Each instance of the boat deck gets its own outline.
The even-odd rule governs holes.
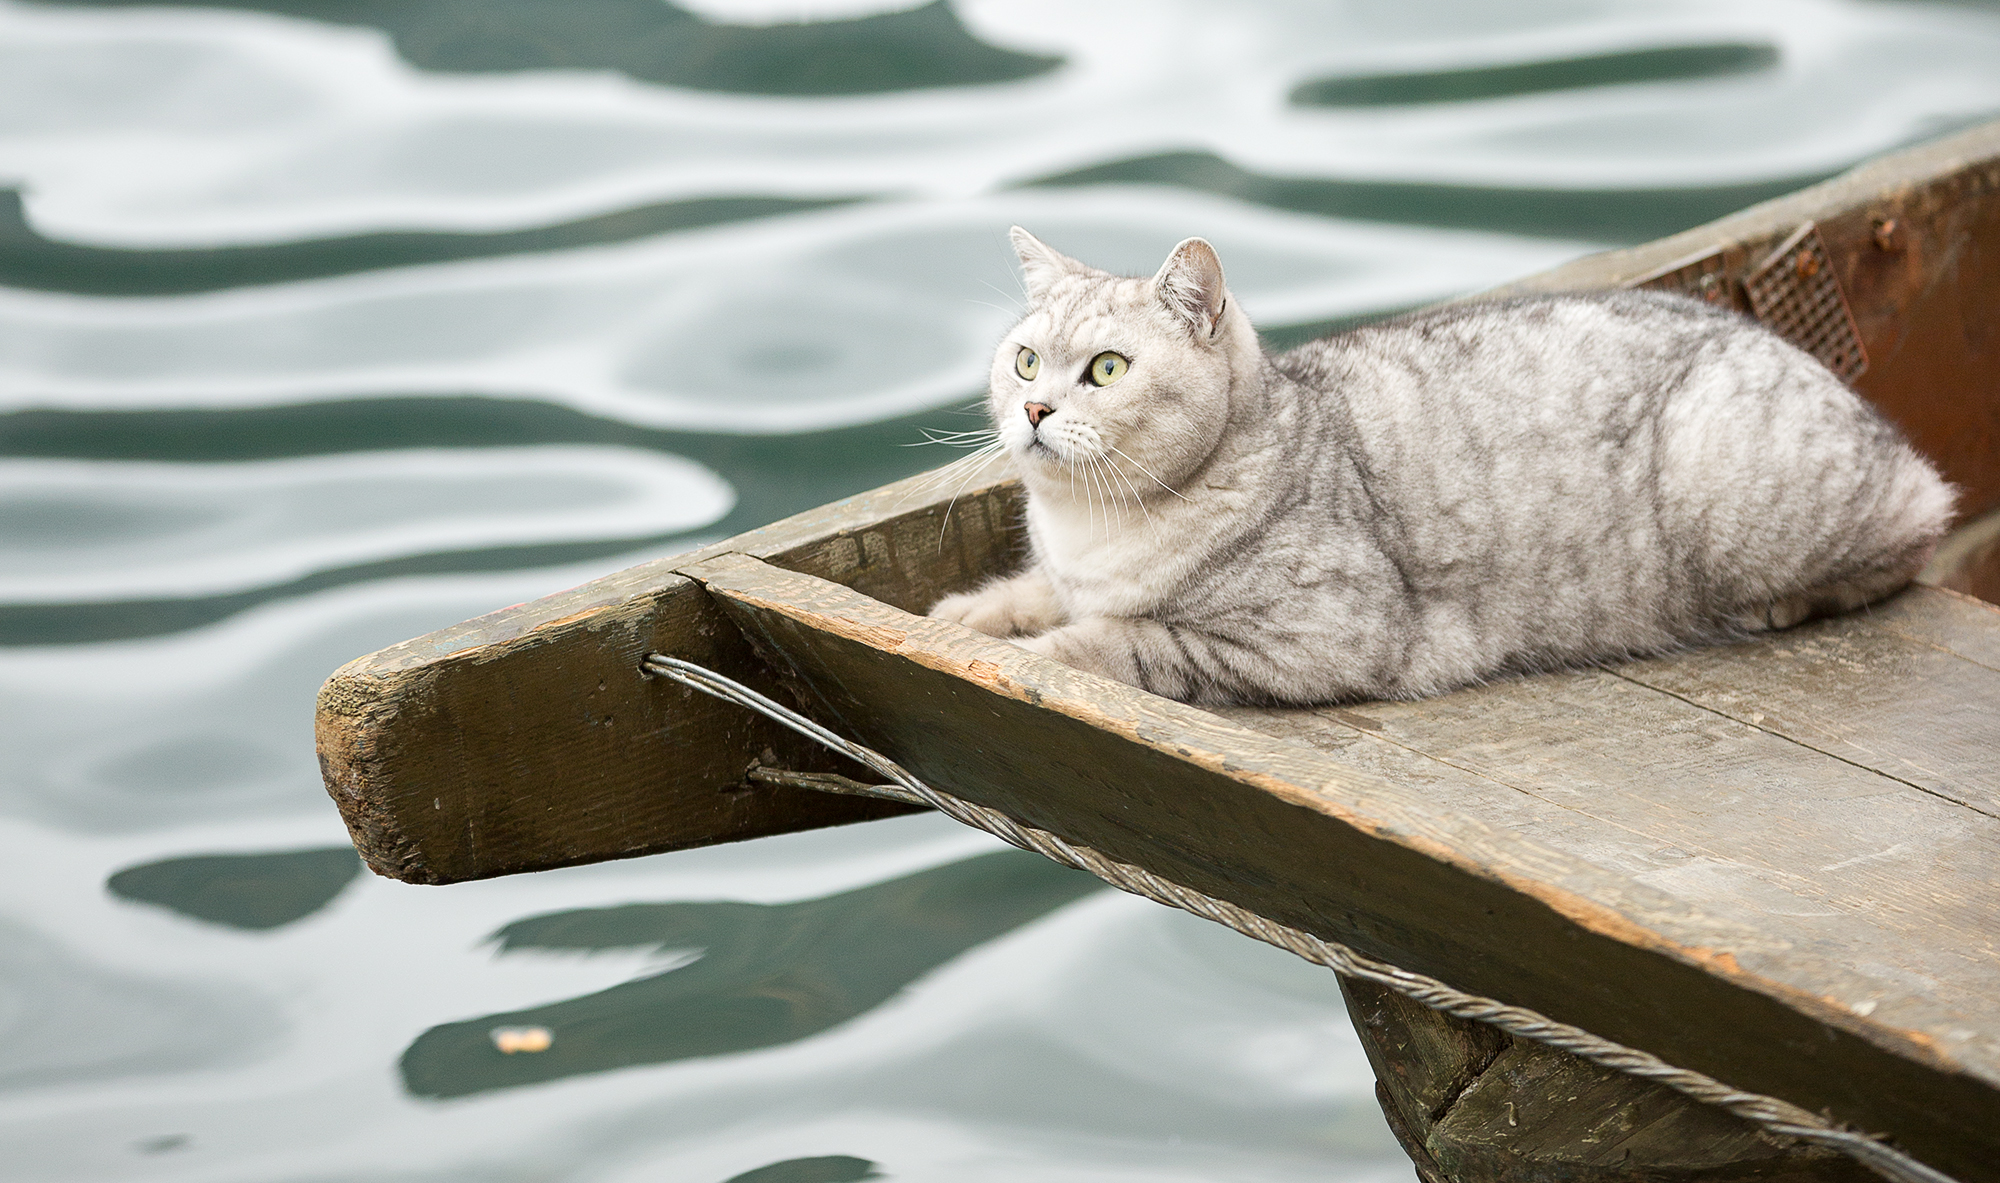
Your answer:
[[[1304,710],[1237,709],[1218,712],[1242,725],[1311,747],[1346,766],[1422,788],[1434,807],[1506,835],[1506,863],[1643,922],[1720,966],[1797,992],[1800,1005],[1873,1018],[1949,1055],[2000,1067],[1994,1012],[2000,981],[2000,608],[1950,592],[1920,586],[1872,610],[1752,642],[1622,665],[1498,683],[1432,700]],[[1580,974],[1573,989],[1605,988]]]

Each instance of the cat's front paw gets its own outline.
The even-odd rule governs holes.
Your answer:
[[[938,601],[929,612],[930,616],[959,623],[992,636],[1004,638],[1013,637],[1028,631],[1020,615],[1014,608],[1013,598],[996,588],[983,591],[950,595]]]
[[[972,592],[946,596],[933,606],[929,615],[963,624],[986,634],[1003,638],[1042,633],[1061,624],[1063,616],[1061,606],[1048,582],[1033,572],[995,582]]]

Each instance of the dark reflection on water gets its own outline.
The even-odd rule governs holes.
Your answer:
[[[231,8],[380,28],[390,34],[401,57],[418,68],[447,72],[497,72],[547,68],[616,70],[641,81],[724,92],[801,96],[862,94],[1012,81],[1044,73],[1062,63],[1060,57],[1019,53],[980,42],[943,0],[910,10],[828,21],[750,27],[717,24],[662,0],[424,0],[209,0],[196,7]],[[61,0],[81,7],[160,7],[172,0]]]
[[[657,545],[662,555],[679,551],[673,540],[697,536],[679,532],[659,536],[496,547],[438,552],[332,568],[278,584],[215,596],[76,603],[29,603],[0,605],[0,647],[75,644],[163,635],[204,627],[269,602],[356,584],[399,577],[505,571],[583,562],[627,554],[642,546]]]
[[[1453,70],[1328,78],[1305,82],[1294,89],[1291,100],[1298,105],[1337,107],[1419,104],[1463,101],[1622,84],[1690,80],[1763,71],[1776,67],[1781,59],[1777,47],[1761,43],[1724,43],[1668,47]]]
[[[1096,879],[1022,852],[1001,851],[820,899],[777,905],[734,903],[641,904],[564,912],[517,921],[497,933],[501,950],[582,951],[652,947],[660,951],[700,949],[695,963],[573,1000],[433,1027],[413,1042],[400,1061],[405,1088],[415,1096],[450,1098],[619,1068],[755,1050],[803,1039],[864,1014],[943,962],[1103,887]],[[505,1054],[496,1048],[495,1029],[546,1028],[553,1040],[546,1051]]]
[[[116,249],[59,242],[42,237],[27,223],[19,190],[0,189],[0,286],[93,295],[171,295],[334,276],[388,268],[625,242],[665,233],[845,204],[856,198],[713,197],[658,203],[548,226],[489,233],[420,231],[392,231],[261,245],[186,249]]]
[[[1143,156],[1099,164],[1031,181],[1032,186],[1059,187],[1123,184],[1161,185],[1211,192],[1281,209],[1328,216],[1449,228],[1635,243],[1666,236],[1822,180],[1832,172],[1724,185],[1619,189],[1512,188],[1407,182],[1271,176],[1252,172],[1211,153],[1187,151]]]
[[[112,875],[105,886],[112,895],[135,902],[157,905],[198,920],[253,931],[269,930],[300,920],[328,905],[358,874],[361,863],[351,846],[256,854],[207,855],[176,858],[130,867]]]
[[[784,1160],[734,1176],[724,1183],[851,1183],[883,1177],[872,1161],[844,1155]]]
[[[955,456],[941,447],[910,447],[928,429],[955,430],[979,421],[951,409],[806,434],[753,436],[659,430],[600,418],[548,402],[468,396],[385,398],[235,409],[90,412],[38,409],[0,415],[0,456],[189,461],[249,460],[399,448],[516,446],[526,444],[618,444],[701,458],[739,493],[732,510],[698,536],[730,535],[933,467]],[[339,567],[280,584],[224,595],[135,601],[0,605],[0,646],[75,643],[159,635],[200,627],[274,600],[394,576],[507,570],[611,557],[651,544],[670,554],[688,534],[487,548],[435,553]]]

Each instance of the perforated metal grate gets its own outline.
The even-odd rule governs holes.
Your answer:
[[[1709,303],[1742,311],[1750,311],[1737,286],[1728,275],[1725,253],[1718,251],[1679,260],[1629,283],[1628,287],[1675,292],[1695,297]]]
[[[1827,251],[1814,223],[1805,223],[1746,278],[1744,284],[1753,313],[1772,330],[1813,355],[1844,381],[1852,381],[1868,368],[1862,341]]]

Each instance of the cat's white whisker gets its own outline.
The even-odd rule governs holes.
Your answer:
[[[1117,526],[1122,529],[1125,525],[1128,515],[1123,502],[1105,469],[1108,462],[1102,455],[1092,456],[1092,467],[1099,472],[1099,479],[1104,489],[1107,504],[1116,506],[1118,514]],[[1107,542],[1113,540],[1108,535]]]
[[[1001,445],[997,442],[982,448],[948,467],[964,466],[967,471],[948,502],[940,524],[939,547],[941,551],[947,534],[951,514],[959,497],[971,481],[986,471],[992,461],[1001,455]]]
[[[1108,501],[1101,496],[1102,491],[1088,457],[1079,454],[1078,460],[1082,467],[1088,489],[1090,489],[1094,505],[1101,505],[1104,519],[1104,537],[1108,542],[1112,536],[1111,506]],[[1091,537],[1096,538],[1096,520],[1093,514]]]
[[[948,481],[959,478],[961,491],[966,481],[975,477],[995,460],[1004,458],[1004,444],[995,442],[914,478],[910,487],[898,500],[897,505],[905,504],[913,497],[929,494]]]
[[[1133,501],[1140,509],[1149,529],[1156,541],[1162,541],[1157,524],[1152,518],[1149,510],[1139,492],[1125,473],[1107,459],[1106,463],[1109,470],[1126,489]]]
[[[1118,511],[1117,525],[1123,529],[1129,516],[1124,504],[1124,500],[1113,481],[1115,474],[1111,469],[1109,460],[1100,453],[1092,457],[1092,466],[1100,472],[1100,480],[1104,489],[1107,503],[1116,506]],[[1107,542],[1114,540],[1107,536]]]
[[[1143,465],[1113,445],[1107,445],[1112,451],[1133,465],[1167,492],[1185,501],[1189,499],[1159,478]]]
[[[1072,462],[1071,468],[1073,473],[1082,475],[1087,516],[1087,537],[1095,539],[1097,531],[1097,507],[1094,490],[1089,480],[1089,474],[1080,463]]]
[[[987,287],[1003,299],[1009,301],[1014,307],[1014,311],[1018,314],[1024,311],[1025,307],[1020,299],[989,281],[980,280],[981,285]]]
[[[992,428],[963,431],[943,431],[922,427],[921,432],[925,438],[921,440],[905,442],[903,447],[918,447],[935,444],[964,448],[981,446],[998,441],[998,432]]]

